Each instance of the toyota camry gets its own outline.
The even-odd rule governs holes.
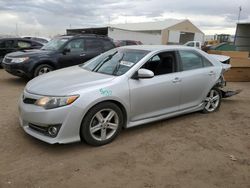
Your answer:
[[[97,146],[106,144],[114,140],[123,128],[127,128],[180,115],[197,111],[202,111],[205,113],[210,113],[216,111],[220,107],[222,95],[221,88],[224,84],[223,74],[231,65],[221,63],[218,59],[200,50],[193,48],[181,46],[166,46],[142,45],[140,46],[129,46],[113,49],[98,56],[83,64],[63,69],[42,75],[30,81],[26,86],[20,98],[19,106],[20,116],[20,123],[25,132],[34,137],[51,144],[58,143],[69,143],[83,140],[89,144]]]

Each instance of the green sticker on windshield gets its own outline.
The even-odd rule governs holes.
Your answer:
[[[112,91],[108,89],[103,88],[99,90],[101,94],[101,95],[106,96],[111,96],[112,95]]]

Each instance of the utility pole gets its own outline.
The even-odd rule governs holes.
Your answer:
[[[241,5],[239,8],[238,18],[238,22],[239,24],[241,13],[242,9]]]
[[[16,23],[16,36],[18,36],[18,23]]]
[[[236,30],[234,40],[234,46],[236,43],[236,39],[238,31],[238,25],[240,21],[240,19],[242,8],[243,7],[239,6],[238,20],[238,21],[236,25]]]

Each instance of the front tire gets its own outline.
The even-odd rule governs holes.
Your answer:
[[[89,111],[84,118],[81,127],[81,132],[80,130],[81,138],[83,139],[89,144],[95,146],[99,146],[107,144],[113,141],[117,136],[120,132],[124,122],[124,118],[121,110],[116,104],[109,102],[106,102],[99,104],[90,109]]]
[[[220,108],[222,96],[221,91],[217,88],[212,88],[208,94],[205,100],[205,105],[203,111],[205,113],[211,113],[216,111]]]
[[[47,64],[42,64],[37,67],[36,68],[34,72],[34,77],[35,77],[45,74],[54,70],[55,69],[51,66]]]

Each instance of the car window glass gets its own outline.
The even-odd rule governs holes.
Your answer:
[[[67,38],[56,38],[54,39],[53,39],[47,43],[42,47],[42,50],[57,50],[61,48],[69,39]]]
[[[5,48],[5,43],[4,42],[0,42],[0,48]]]
[[[125,73],[138,62],[147,54],[149,53],[149,51],[141,50],[121,49],[114,49],[100,55],[86,63],[82,66],[84,69],[96,72],[112,75],[117,75],[117,76],[121,75]]]
[[[114,48],[114,46],[111,42],[107,40],[103,40],[104,48],[105,51],[109,50],[113,48]]]
[[[42,47],[42,44],[36,42],[32,42],[32,46],[41,47]]]
[[[197,41],[196,46],[197,47],[199,47],[199,43]]]
[[[103,49],[103,43],[101,41],[94,39],[86,39],[86,50],[89,51],[102,51]]]
[[[0,48],[14,48],[14,40],[4,40],[6,41],[2,41],[0,44]]]
[[[70,49],[72,51],[84,51],[84,39],[77,39],[70,41],[66,46],[65,48]]]
[[[31,47],[31,43],[24,41],[18,41],[17,44],[18,47],[21,48],[30,48]]]
[[[127,41],[127,45],[136,45],[136,43],[132,41]]]
[[[164,53],[160,53],[152,57],[149,61],[145,63],[142,67],[143,68],[150,70],[157,76],[157,75],[161,75],[175,72],[176,68],[176,63],[175,52],[162,52]]]
[[[187,44],[187,46],[194,47],[194,42],[191,42]]]
[[[201,68],[203,67],[203,58],[197,54],[194,53],[190,51],[180,51],[179,53],[181,58],[183,71],[191,70]]]
[[[205,58],[203,58],[203,61],[204,67],[208,67],[213,66],[211,62]]]
[[[120,41],[120,44],[118,45],[122,46],[126,46],[126,41]]]

